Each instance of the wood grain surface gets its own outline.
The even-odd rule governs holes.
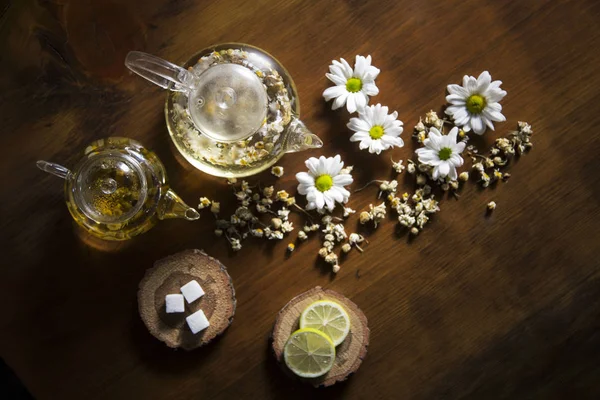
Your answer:
[[[0,354],[37,399],[279,399],[283,398],[416,399],[600,399],[600,272],[599,267],[600,128],[600,2],[594,0],[442,1],[384,1],[4,0],[0,2],[0,96],[1,106],[0,231],[3,255],[0,270]],[[435,219],[412,241],[390,219],[368,235],[370,242],[364,254],[352,251],[335,277],[317,257],[319,242],[314,237],[286,258],[285,243],[250,242],[238,253],[231,253],[222,239],[214,238],[210,214],[195,222],[169,219],[133,241],[114,245],[91,240],[75,229],[64,203],[62,181],[35,169],[38,158],[73,166],[88,142],[111,135],[128,136],[154,150],[165,163],[174,190],[192,205],[200,195],[221,200],[224,211],[235,206],[226,184],[176,161],[170,149],[163,113],[164,91],[127,72],[122,62],[128,50],[139,49],[179,63],[201,48],[224,41],[243,41],[268,50],[288,68],[299,88],[303,121],[325,141],[324,149],[284,156],[281,162],[287,173],[276,185],[295,193],[294,173],[302,170],[305,157],[340,154],[347,163],[356,165],[354,188],[390,174],[390,156],[405,159],[416,149],[408,134],[421,115],[444,104],[445,86],[488,69],[509,93],[502,103],[508,121],[474,142],[483,150],[523,120],[534,125],[533,150],[510,167],[511,181],[485,191],[468,184],[459,200],[445,198]],[[187,248],[203,249],[226,264],[236,289],[238,304],[234,323],[218,341],[193,352],[173,351],[150,335],[137,314],[137,284],[156,260]],[[369,353],[357,374],[346,382],[319,391],[287,379],[270,354],[268,338],[278,311],[294,296],[317,285],[349,296],[366,314],[371,332]],[[378,157],[358,150],[345,126],[349,116],[345,111],[332,112],[320,94],[328,85],[324,75],[332,58],[352,59],[355,54],[371,54],[381,73],[377,81],[381,93],[373,99],[397,110],[405,124],[405,146]],[[349,205],[358,210],[375,201],[376,187],[352,195]],[[486,217],[485,204],[492,199],[499,204],[493,215]],[[276,179],[266,172],[252,181],[272,182]],[[410,180],[400,180],[403,189],[413,190]],[[356,230],[356,215],[346,225]],[[300,225],[300,214],[291,218]]]

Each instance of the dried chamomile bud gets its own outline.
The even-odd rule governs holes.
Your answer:
[[[402,165],[403,160],[399,160],[398,162],[394,162],[392,158],[392,167],[395,172],[399,174],[403,172],[406,166]]]
[[[283,176],[284,172],[284,168],[279,166],[273,166],[271,169],[271,174],[279,178],[279,177]]]
[[[211,205],[211,201],[207,198],[205,197],[201,197],[199,200],[198,210],[199,209],[203,209],[210,206]]]

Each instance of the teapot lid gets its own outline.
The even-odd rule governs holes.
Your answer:
[[[256,132],[266,121],[268,98],[266,89],[257,75],[250,69],[238,64],[228,63],[215,65],[205,70],[198,78],[193,90],[189,96],[189,108],[192,119],[199,130],[211,139],[222,142],[232,142],[241,140]]]
[[[114,223],[120,223],[133,217],[141,208],[147,196],[147,181],[140,162],[130,155],[117,152],[97,153],[86,159],[77,172],[73,188],[74,201],[86,216],[97,222],[109,224]]]

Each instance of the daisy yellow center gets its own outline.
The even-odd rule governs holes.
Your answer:
[[[485,98],[480,95],[476,94],[472,94],[467,100],[466,103],[466,107],[468,111],[472,114],[480,114],[483,110],[485,107],[486,103]]]
[[[348,92],[354,93],[359,92],[362,88],[362,81],[358,78],[353,77],[349,79],[348,79],[346,84],[346,88]]]
[[[322,175],[320,175],[315,181],[315,185],[317,189],[321,192],[325,192],[330,189],[333,185],[333,180],[331,176],[326,174]]]
[[[384,135],[384,131],[382,127],[377,125],[375,125],[369,130],[369,134],[372,139],[379,139]]]
[[[438,152],[438,156],[440,160],[445,161],[447,160],[451,157],[452,153],[452,149],[447,147],[444,147]]]

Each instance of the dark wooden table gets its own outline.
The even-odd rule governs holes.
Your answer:
[[[333,398],[471,399],[597,399],[600,395],[600,312],[599,225],[600,29],[599,1],[335,1],[4,0],[0,23],[2,59],[0,73],[2,163],[0,170],[2,263],[0,269],[0,353],[37,399]],[[483,151],[523,119],[534,125],[534,149],[511,166],[511,181],[483,191],[470,182],[459,200],[445,197],[433,222],[414,240],[399,234],[392,219],[370,234],[366,253],[352,252],[334,277],[316,255],[320,242],[314,237],[286,259],[286,241],[272,245],[249,243],[237,254],[230,253],[224,241],[214,237],[210,214],[193,224],[179,219],[162,222],[148,233],[119,246],[102,245],[77,236],[63,200],[62,181],[35,169],[35,160],[44,159],[72,166],[90,141],[112,135],[133,137],[158,153],[166,166],[174,189],[192,205],[200,195],[223,200],[225,210],[233,206],[227,184],[178,163],[171,152],[162,110],[165,93],[125,70],[123,60],[129,49],[143,50],[179,63],[208,44],[240,40],[263,48],[278,57],[294,76],[302,101],[302,119],[325,140],[323,150],[284,156],[281,162],[287,173],[276,185],[295,193],[295,177],[307,156],[339,154],[356,168],[354,189],[373,179],[389,176],[389,156],[407,159],[417,146],[409,139],[411,128],[427,110],[442,108],[446,85],[488,69],[509,93],[503,103],[508,121],[476,142]],[[234,323],[219,342],[192,352],[172,351],[150,336],[137,315],[136,291],[139,280],[155,260],[187,248],[203,248],[227,265],[237,290],[238,307]],[[347,382],[319,392],[287,379],[269,354],[268,337],[277,311],[292,297],[317,285],[337,290],[356,302],[368,317],[372,334],[369,353],[359,372]],[[346,111],[333,112],[320,95],[328,84],[324,75],[332,58],[352,59],[355,54],[370,54],[382,72],[377,82],[382,93],[373,99],[398,111],[407,128],[403,136],[408,145],[378,157],[362,152],[348,140]],[[361,210],[376,199],[375,187],[351,196],[350,206]],[[499,204],[495,212],[486,218],[485,204],[492,199]],[[405,191],[414,189],[408,180],[400,180]],[[274,181],[267,173],[251,180]],[[356,215],[346,225],[354,231]],[[300,214],[291,218],[300,225]]]

